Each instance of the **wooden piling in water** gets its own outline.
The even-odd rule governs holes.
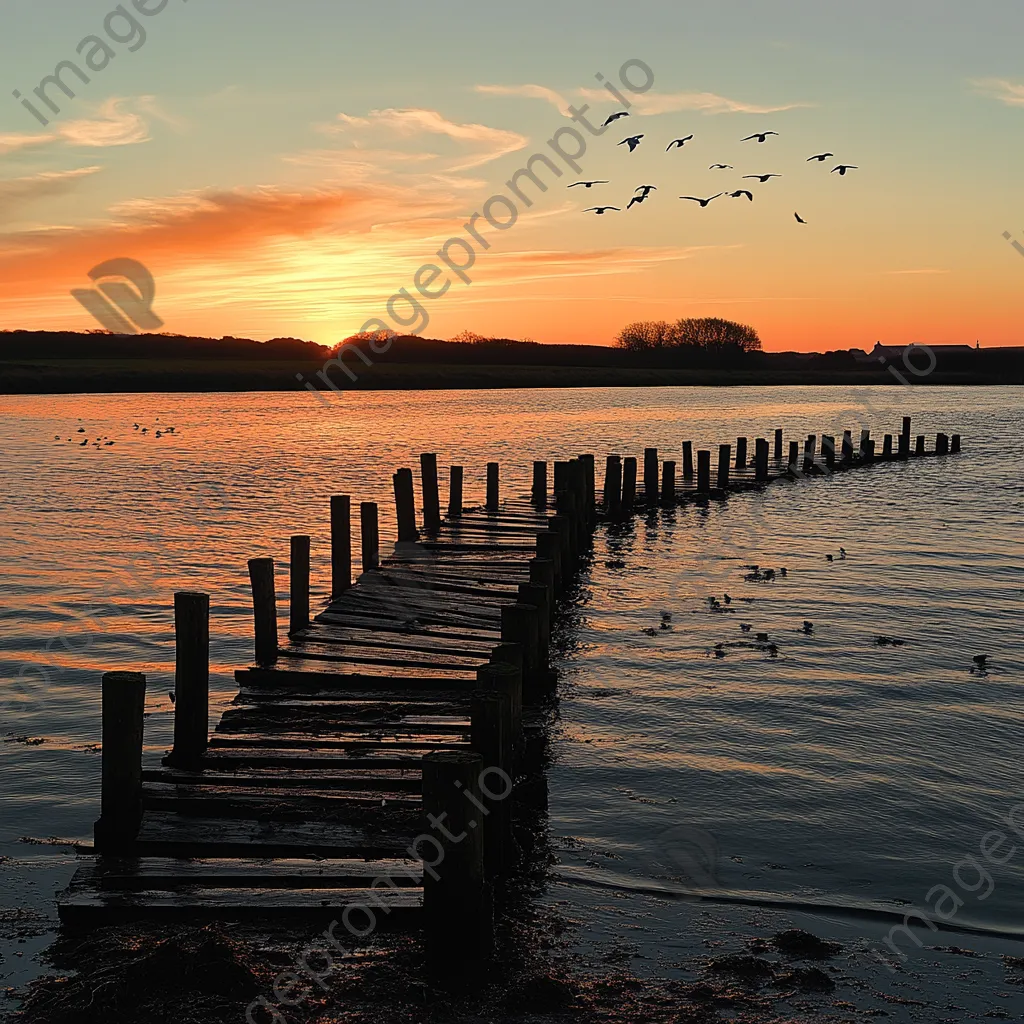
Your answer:
[[[957,434],[953,434],[951,440],[951,453],[956,454],[960,453],[962,449],[961,435]]]
[[[862,441],[864,446],[862,456],[865,462],[872,462],[875,460],[876,452],[876,440],[869,438],[867,438]]]
[[[935,453],[938,455],[947,455],[949,452],[949,436],[944,433],[938,433],[936,437]]]
[[[255,661],[258,666],[272,666],[278,659],[278,643],[276,597],[274,573],[274,560],[270,558],[257,558],[249,560],[248,564],[251,586],[254,616]]]
[[[464,975],[467,966],[478,963],[489,954],[493,940],[493,908],[491,894],[486,881],[484,855],[484,816],[478,808],[483,805],[480,779],[485,765],[477,753],[447,750],[428,753],[422,760],[423,811],[427,822],[441,822],[444,827],[431,828],[415,842],[423,841],[424,872],[423,881],[425,942],[431,973],[457,982]]]
[[[538,611],[537,606],[518,603],[514,605],[506,605],[501,608],[501,643],[512,643],[521,645],[523,653],[523,704],[534,703],[545,688],[542,672],[546,667],[541,664],[540,653]]]
[[[887,459],[891,459],[893,452],[893,434],[885,434],[883,441],[883,458]]]
[[[563,589],[562,546],[560,535],[549,530],[537,534],[537,557],[540,561],[550,563],[552,567],[552,576],[555,596],[560,595]]]
[[[614,455],[607,458],[603,500],[604,510],[607,515],[617,516],[621,513],[622,497],[622,474],[623,470],[621,456]]]
[[[379,521],[379,508],[377,503],[371,502],[363,502],[360,506],[361,544],[361,562],[363,574],[377,569],[380,564]]]
[[[860,441],[860,453],[862,457],[866,456],[871,431],[868,429],[862,429]]]
[[[647,504],[652,505],[657,504],[659,499],[659,457],[657,448],[646,448],[644,452],[644,498]]]
[[[488,512],[495,513],[499,510],[500,504],[500,464],[496,462],[489,462],[487,466],[486,500],[485,507]]]
[[[404,468],[398,470],[393,477],[394,494],[395,498],[398,539],[399,543],[414,542],[418,539],[418,532],[416,527],[415,504],[412,473],[411,469]]]
[[[719,446],[719,454],[717,474],[717,488],[721,490],[727,490],[730,482],[730,470],[732,450],[730,444],[724,444]]]
[[[585,521],[588,528],[588,534],[596,525],[596,468],[594,454],[584,453],[578,457],[582,469]]]
[[[768,466],[769,462],[769,443],[766,439],[760,438],[756,440],[755,449],[755,476],[757,482],[767,482],[769,478]]]
[[[745,437],[738,437],[736,447],[736,460],[735,465],[737,470],[742,470],[746,468],[747,464],[747,449],[748,439]],[[778,457],[781,458],[781,450]]]
[[[852,433],[849,429],[843,432],[842,449],[842,461],[847,464],[852,462],[853,458],[853,450]]]
[[[685,441],[682,443],[683,457],[683,478],[688,481],[694,479],[694,469],[693,446],[691,441]]]
[[[453,519],[461,518],[464,505],[463,497],[464,477],[464,468],[460,466],[451,466],[449,470],[449,493],[448,516]]]
[[[791,471],[795,471],[799,465],[800,461],[800,453],[799,442],[795,441],[789,442],[788,462],[788,466]]]
[[[564,490],[567,486],[568,466],[568,462],[562,461],[556,461],[554,464],[554,480],[553,487],[555,495]]]
[[[547,484],[548,466],[546,461],[534,461],[533,466],[533,473],[531,493],[531,498],[534,503],[538,505],[543,506],[547,504]]]
[[[184,767],[191,766],[207,750],[209,726],[209,596],[205,593],[179,592],[174,595],[175,643],[175,673],[174,744],[166,763]]]
[[[310,621],[310,536],[292,536],[290,540],[289,585],[289,636],[293,636],[308,628]]]
[[[809,435],[804,443],[803,464],[803,470],[804,474],[810,474],[813,468],[816,443],[816,435]]]
[[[834,467],[836,460],[836,452],[835,437],[831,435],[823,435],[822,440],[822,454],[826,465],[830,470]]]
[[[521,645],[512,643],[502,643],[493,649],[489,665],[481,666],[477,671],[477,685],[482,689],[504,694],[509,699],[511,730],[506,744],[507,750],[513,751],[520,748],[524,740],[523,721],[523,651]]]
[[[421,453],[420,458],[422,505],[424,529],[429,533],[438,533],[441,523],[437,456],[433,453]]]
[[[664,505],[669,506],[674,505],[676,498],[676,463],[673,461],[665,461],[662,468],[661,500]]]
[[[697,481],[696,490],[699,495],[706,496],[710,494],[711,488],[710,472],[711,456],[710,451],[700,449],[697,453]]]
[[[784,445],[784,434],[783,429],[779,428],[775,430],[774,439],[774,457],[776,461],[781,462],[783,457]]]
[[[548,663],[552,616],[549,601],[547,588],[541,584],[531,583],[519,583],[517,590],[519,602],[525,605],[531,605],[537,608],[538,634],[538,651],[539,663],[544,667]]]
[[[483,769],[497,769],[510,779],[514,767],[511,759],[506,760],[506,735],[511,732],[509,699],[506,695],[490,690],[481,690],[473,693],[470,700],[471,737],[469,742],[474,753],[480,756]],[[488,800],[485,795],[482,802],[486,810],[482,820],[485,876],[490,880],[506,874],[511,858],[511,836],[508,800]]]
[[[146,680],[145,674],[131,672],[108,672],[102,676],[102,722],[101,815],[94,828],[94,835],[97,852],[106,855],[126,854],[137,836],[142,816],[142,765]]]
[[[904,459],[909,458],[911,449],[911,436],[912,418],[908,416],[902,418],[902,426],[899,444],[899,456]]]
[[[333,496],[330,501],[331,555],[332,578],[331,589],[332,597],[338,597],[352,586],[351,535],[351,504],[349,496]]]
[[[529,568],[530,582],[535,585],[543,586],[547,593],[547,603],[550,622],[554,622],[555,612],[555,602],[558,596],[555,584],[555,566],[552,560],[538,557],[530,561]]]
[[[926,454],[926,435],[918,435],[916,439],[915,455],[922,456]]]
[[[621,507],[624,513],[630,512],[634,507],[636,500],[636,492],[638,465],[636,457],[625,457],[623,464],[623,478]]]

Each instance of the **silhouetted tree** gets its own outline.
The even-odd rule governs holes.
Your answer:
[[[631,351],[642,351],[665,347],[671,344],[672,327],[665,321],[642,321],[630,324],[623,328],[616,340],[616,346]]]
[[[672,326],[672,339],[670,343],[675,346],[692,346],[710,351],[724,351],[730,349],[737,349],[744,352],[760,351],[762,347],[757,331],[753,327],[732,321],[718,318],[684,318]]]

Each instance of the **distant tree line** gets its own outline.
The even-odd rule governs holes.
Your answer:
[[[762,351],[762,345],[756,330],[751,326],[719,318],[684,318],[674,323],[663,321],[641,321],[630,324],[623,328],[616,340],[617,347],[633,352],[641,352],[662,349],[684,349],[699,350],[710,355],[727,355]]]

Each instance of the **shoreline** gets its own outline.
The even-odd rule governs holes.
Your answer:
[[[477,365],[402,363],[379,364],[361,368],[355,381],[334,370],[335,392],[324,386],[313,394],[327,404],[349,391],[466,390],[674,387],[904,386],[882,367],[860,370],[616,368],[537,365]],[[316,380],[323,363],[214,360],[0,360],[0,395],[92,394],[282,392],[309,390],[308,383]],[[937,370],[913,382],[917,386],[1024,386],[1024,373],[948,371]]]

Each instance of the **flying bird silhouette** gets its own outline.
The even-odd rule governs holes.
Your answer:
[[[823,162],[830,157],[835,155],[832,153],[822,153],[808,158],[807,162],[816,161]]]
[[[627,111],[621,111],[612,114],[607,118],[602,127],[607,127],[615,121],[621,118],[631,116]]]
[[[747,190],[739,190],[729,193],[729,196],[735,198],[745,197],[752,202],[754,198],[753,194]]]
[[[746,142],[755,139],[761,144],[765,143],[768,136],[772,135],[776,136],[780,134],[779,133],[772,131],[761,133],[754,133],[740,141]]]
[[[651,191],[657,190],[657,186],[647,185],[641,185],[636,188],[634,192],[643,192],[643,198],[647,198],[647,197]]]
[[[845,176],[846,172],[853,169],[860,169],[855,165],[848,165],[842,164],[834,168],[832,172],[833,173],[839,172],[841,176]]]
[[[635,195],[628,204],[626,210],[630,209],[635,204],[640,204],[646,201],[649,197],[649,193],[645,193],[641,195]]]
[[[628,145],[631,153],[640,145],[640,140],[645,137],[642,133],[622,140],[618,145]]]
[[[673,140],[666,149],[666,152],[671,151],[674,147],[683,148],[687,142],[694,138],[693,133],[687,137]]]
[[[600,207],[590,208],[582,212],[593,212],[599,216],[603,215],[609,210],[617,212],[621,212],[620,208],[608,206],[598,206]]]
[[[709,169],[734,169],[733,165],[729,165],[717,163],[710,166]]]
[[[797,222],[801,224],[806,224],[807,222],[795,211],[794,216]]]
[[[578,181],[568,186],[569,189],[580,186],[589,189],[597,184],[610,183],[606,180],[595,180],[593,181]]]
[[[781,177],[782,174],[774,174],[756,175],[745,175],[743,179],[757,179],[762,183],[766,183],[770,179],[774,177]]]
[[[679,199],[684,200],[688,200],[698,202],[702,208],[706,208],[710,202],[724,194],[723,192],[709,198],[705,199],[689,196],[680,196]]]

